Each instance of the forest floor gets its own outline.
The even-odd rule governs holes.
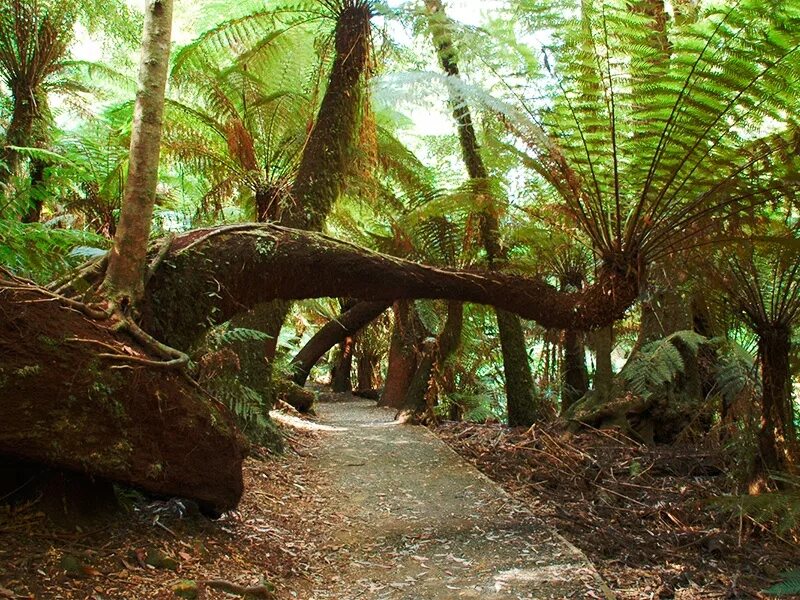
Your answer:
[[[718,598],[775,598],[760,592],[781,580],[781,573],[800,568],[800,539],[797,531],[781,531],[778,521],[797,509],[797,504],[764,497],[752,500],[751,516],[761,511],[759,522],[739,509],[725,456],[713,441],[653,447],[644,446],[612,430],[594,431],[573,435],[557,424],[529,429],[447,422],[435,429],[441,438],[586,554],[620,600],[671,598],[686,600]]]
[[[363,400],[319,404],[319,418],[312,421],[279,414],[290,447],[284,456],[255,455],[245,462],[246,491],[239,509],[210,522],[182,503],[147,501],[132,494],[125,515],[70,530],[50,524],[36,503],[0,510],[0,599],[208,599],[243,597],[306,600],[508,598],[753,598],[784,569],[797,566],[797,547],[709,505],[706,500],[724,487],[715,456],[697,449],[646,449],[609,433],[569,436],[555,429],[516,430],[490,425],[444,424],[435,432],[512,495],[465,463],[426,429],[393,424],[392,413]],[[616,596],[601,582],[585,555],[593,561]],[[351,396],[327,397],[351,401]]]

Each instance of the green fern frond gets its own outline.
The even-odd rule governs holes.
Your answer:
[[[700,346],[708,342],[708,338],[691,331],[680,331],[642,347],[634,360],[630,361],[621,372],[620,376],[629,384],[632,391],[642,397],[647,398],[662,390],[665,385],[673,381],[685,372],[686,365],[681,352],[681,346],[695,356]]]
[[[763,591],[763,593],[771,595],[779,596],[796,595],[800,594],[800,569],[785,572],[780,575],[782,581],[771,586]]]

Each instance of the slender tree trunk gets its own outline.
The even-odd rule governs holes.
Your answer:
[[[119,304],[137,303],[143,293],[145,264],[157,184],[165,92],[169,61],[172,19],[172,0],[148,0],[146,5],[137,92],[130,149],[129,169],[120,219],[111,254],[104,284],[109,297]]]
[[[513,414],[517,425],[531,425],[539,413],[521,321],[512,313],[498,313],[497,317],[500,340],[504,362],[505,388],[509,415]],[[457,126],[462,155],[467,171],[471,179],[485,182],[489,175],[482,158],[469,106],[460,95],[451,92],[451,104],[453,108],[453,116]],[[456,56],[447,26],[445,13],[441,0],[425,0],[434,45],[443,70],[450,77],[459,78],[460,74]],[[479,214],[480,220],[481,238],[490,268],[494,270],[496,260],[505,262],[508,258],[506,249],[501,244],[496,204],[487,186],[485,195],[489,206]],[[522,423],[523,417],[531,422]]]
[[[311,370],[318,360],[334,346],[348,336],[353,336],[383,313],[389,307],[391,303],[380,301],[376,302],[362,301],[354,305],[321,328],[306,344],[297,354],[292,361],[293,381],[300,386],[304,386]]]
[[[563,332],[562,341],[561,382],[562,386],[561,399],[561,412],[563,413],[578,400],[583,397],[588,390],[589,385],[585,354],[585,346],[582,332],[569,329]],[[583,288],[584,274],[578,270],[562,274],[561,281],[562,290],[572,289],[579,290]]]
[[[380,357],[365,343],[363,337],[359,337],[356,344],[357,360],[357,384],[356,389],[360,392],[367,392],[376,388],[376,379],[375,374],[379,363]]]
[[[352,383],[351,379],[354,343],[353,337],[347,337],[340,345],[334,363],[331,385],[333,392],[338,393],[352,393]]]
[[[40,221],[43,204],[44,194],[44,176],[46,164],[43,160],[33,159],[30,162],[30,189],[31,195],[28,209],[22,218],[22,222],[27,223],[35,223]]]
[[[562,412],[566,410],[574,403],[584,396],[588,390],[588,371],[586,366],[585,349],[582,332],[568,330],[564,332],[563,343]]]

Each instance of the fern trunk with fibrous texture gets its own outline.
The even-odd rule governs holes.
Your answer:
[[[317,231],[321,230],[331,210],[343,189],[345,178],[358,136],[363,99],[362,88],[368,66],[371,42],[370,25],[371,12],[367,2],[344,2],[338,15],[334,35],[335,57],[324,96],[314,124],[304,148],[289,198],[280,216],[280,222],[284,225],[301,229]],[[269,319],[260,327],[273,341],[265,356],[266,362],[271,364],[275,354],[275,345],[291,305],[287,301],[271,302]],[[262,195],[257,198],[257,210],[265,217],[275,214],[276,204]]]
[[[226,322],[234,315],[260,302],[276,299],[292,300],[319,297],[351,296],[378,301],[419,298],[448,299],[492,305],[535,321],[548,328],[588,329],[603,326],[623,316],[638,295],[638,283],[634,273],[602,270],[596,282],[578,292],[562,293],[545,280],[495,272],[467,271],[432,267],[375,252],[316,233],[290,229],[270,224],[243,224],[189,232],[174,239],[160,266],[149,281],[142,309],[145,328],[160,339],[178,347],[189,347],[212,322]]]
[[[416,421],[425,417],[432,407],[428,404],[431,392],[431,382],[436,370],[443,369],[444,365],[459,348],[463,329],[463,303],[455,301],[449,301],[447,308],[447,316],[441,332],[436,338],[429,338],[424,341],[416,369],[410,382],[400,410],[404,420]]]
[[[758,455],[754,461],[751,476],[750,487],[753,492],[767,491],[768,487],[768,475],[772,472],[790,472],[792,467],[796,466],[798,441],[794,424],[794,413],[791,398],[791,371],[789,363],[791,344],[791,332],[788,327],[765,325],[757,330],[759,338],[759,357],[762,375],[762,400],[760,424],[757,439]]]
[[[316,120],[303,152],[299,168],[292,187],[292,200],[282,215],[281,223],[291,227],[310,230],[320,230],[343,189],[344,181],[358,136],[363,98],[362,87],[370,56],[370,8],[366,1],[347,2],[339,14],[334,35],[335,57],[328,83]]]
[[[506,397],[510,425],[529,426],[538,418],[538,408],[522,325],[518,317],[512,313],[497,311],[496,315],[503,358]],[[481,240],[491,269],[497,268],[496,261],[505,262],[509,257],[501,242],[496,204],[487,185],[488,173],[481,154],[470,109],[463,97],[451,92],[451,101],[464,163],[470,178],[475,181],[484,182],[484,194],[490,205],[479,213]],[[449,77],[460,78],[460,73],[451,37],[448,31],[444,9],[440,0],[425,0],[433,40],[442,69]]]
[[[393,307],[394,321],[390,342],[387,371],[384,388],[377,405],[400,409],[402,406],[417,367],[418,355],[421,351],[423,338],[426,333],[422,324],[419,319],[412,302],[402,300],[394,303]]]

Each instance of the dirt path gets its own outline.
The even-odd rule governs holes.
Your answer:
[[[372,401],[319,404],[320,423],[329,426],[310,462],[323,473],[329,484],[330,501],[345,524],[337,529],[328,543],[336,569],[310,590],[311,598],[411,600],[473,598],[478,599],[603,598],[605,587],[584,555],[534,517],[527,509],[464,461],[425,428],[393,423],[393,411],[375,408]]]

